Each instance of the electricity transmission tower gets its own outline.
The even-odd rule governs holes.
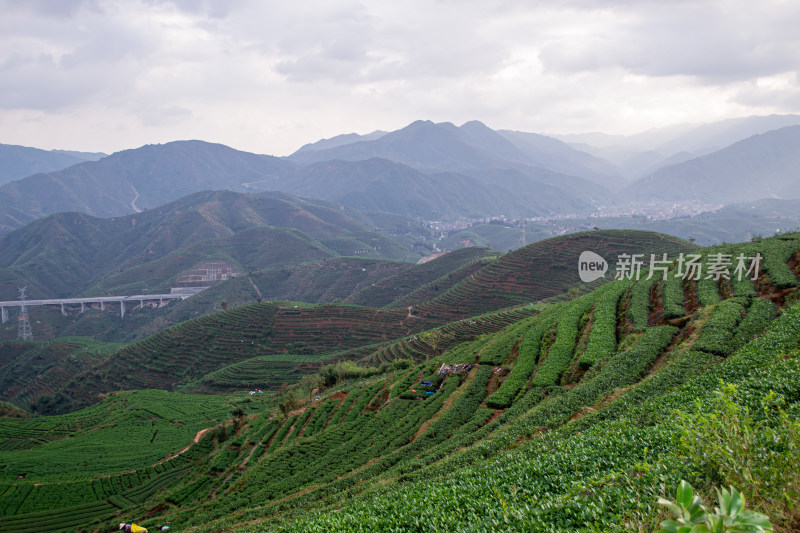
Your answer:
[[[521,222],[520,247],[524,247],[526,244],[526,220],[523,218]]]
[[[27,286],[19,289],[19,297],[21,302],[20,309],[18,333],[18,339],[25,340],[32,340],[32,332],[25,302],[25,292]]]

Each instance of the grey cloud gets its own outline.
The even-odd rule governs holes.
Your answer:
[[[5,13],[25,11],[33,13],[37,15],[50,18],[61,19],[69,18],[73,17],[83,9],[94,11],[99,11],[99,7],[96,0],[29,0],[22,1],[14,0],[0,0],[0,11]]]
[[[682,75],[691,76],[708,83],[740,80],[800,67],[800,35],[796,30],[796,23],[800,21],[800,9],[793,7],[774,13],[761,4],[699,2],[681,4],[639,4],[611,11],[616,17],[607,28],[561,38],[556,35],[542,47],[540,57],[546,68],[555,72],[578,72],[620,67],[634,74],[657,77]],[[607,14],[610,10],[598,10]]]

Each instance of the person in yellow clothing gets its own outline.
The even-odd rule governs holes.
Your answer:
[[[119,525],[119,529],[124,531],[124,533],[148,533],[147,529],[141,526],[135,524],[131,524],[121,523]]]

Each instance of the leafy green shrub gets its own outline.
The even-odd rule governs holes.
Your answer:
[[[700,303],[703,306],[713,305],[719,303],[721,299],[719,294],[719,290],[716,279],[700,279],[697,284],[697,296]]]
[[[492,394],[486,401],[487,406],[497,409],[503,409],[508,407],[521,390],[525,387],[539,360],[542,337],[555,321],[556,317],[550,311],[545,311],[525,335],[518,349],[517,362],[509,375],[497,391]]]
[[[735,349],[734,338],[736,328],[746,310],[737,300],[730,299],[722,302],[716,307],[712,315],[706,323],[698,340],[694,345],[695,349],[722,355],[728,355]]]
[[[618,281],[598,300],[594,313],[592,327],[587,345],[579,361],[580,368],[587,369],[596,363],[605,359],[614,353],[616,346],[617,306],[620,298],[630,286],[630,281]]]
[[[591,293],[583,296],[574,301],[562,311],[558,322],[556,338],[546,358],[539,368],[531,383],[535,386],[543,386],[554,385],[572,361],[578,330],[578,326],[583,316],[600,296],[604,294],[606,286]]]
[[[776,315],[778,310],[776,305],[772,301],[764,299],[754,299],[751,304],[745,317],[738,325],[733,341],[735,347],[742,346],[764,331]]]
[[[772,531],[772,525],[765,515],[745,509],[745,498],[732,486],[728,489],[717,489],[718,505],[711,514],[702,504],[702,500],[694,494],[692,486],[683,479],[677,490],[675,503],[659,497],[659,504],[666,506],[676,515],[676,520],[666,520],[661,523],[662,528],[656,533],[760,533]]]
[[[711,411],[704,411],[698,402],[690,412],[675,411],[675,418],[680,437],[677,455],[685,458],[695,471],[713,483],[746,486],[756,501],[757,507],[786,522],[799,519],[796,503],[800,500],[800,478],[796,475],[800,468],[800,424],[796,410],[785,410],[785,397],[771,391],[761,398],[759,409],[753,410],[744,403],[752,400],[752,390],[739,395],[739,386],[723,382],[712,402]],[[796,384],[800,371],[798,360],[787,361],[784,369]],[[757,384],[744,382],[750,387]]]
[[[650,306],[650,294],[653,286],[658,282],[659,278],[655,276],[648,280],[644,279],[636,282],[631,290],[630,305],[628,312],[630,319],[634,322],[634,331],[642,331],[647,327],[649,318]]]
[[[676,276],[675,271],[671,271],[664,282],[662,286],[664,317],[668,319],[681,317],[685,315],[684,302],[684,295],[682,283],[683,281],[681,277]]]

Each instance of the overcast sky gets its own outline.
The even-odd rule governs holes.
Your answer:
[[[800,112],[800,2],[793,0],[657,0],[566,0],[545,2],[459,1],[363,1],[276,2],[263,0],[0,0],[0,143],[106,152],[181,139],[203,139],[254,152],[285,156],[308,142],[342,133],[397,129],[417,119],[462,123],[477,118],[493,128],[552,133],[595,131],[630,133],[677,123],[708,122],[736,116]]]

